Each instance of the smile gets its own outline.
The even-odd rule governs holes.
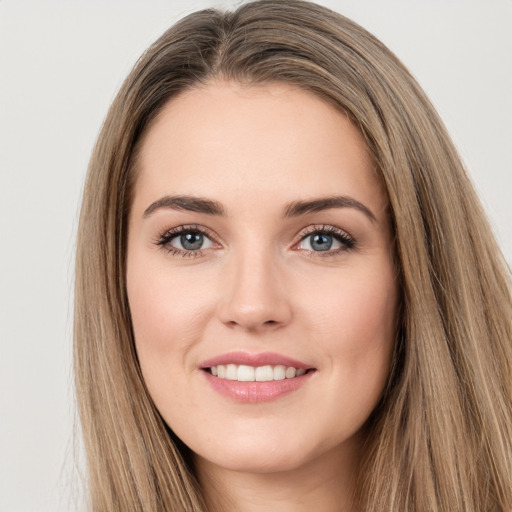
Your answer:
[[[212,375],[222,379],[244,382],[262,382],[277,381],[299,377],[305,374],[306,370],[302,368],[298,369],[292,366],[276,365],[275,366],[267,365],[257,367],[246,365],[227,364],[223,365],[213,366],[208,369]]]
[[[254,403],[272,401],[297,391],[308,383],[318,370],[311,365],[283,355],[269,352],[253,354],[242,351],[237,351],[218,356],[212,359],[205,361],[199,366],[210,388],[224,397],[237,402]]]

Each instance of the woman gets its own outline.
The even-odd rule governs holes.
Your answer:
[[[445,129],[418,85],[391,52],[363,29],[339,15],[311,3],[263,1],[246,4],[231,14],[205,10],[189,16],[167,31],[141,58],[114,101],[93,154],[84,196],[78,239],[75,328],[75,357],[78,398],[88,460],[91,498],[93,510],[412,510],[507,510],[512,508],[512,348],[510,277],[478,201]]]

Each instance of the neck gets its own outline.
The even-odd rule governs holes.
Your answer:
[[[360,458],[360,443],[354,440],[350,446],[344,445],[336,448],[298,467],[284,471],[270,472],[254,472],[234,470],[219,466],[199,457],[195,461],[200,484],[203,490],[208,512],[225,512],[233,510],[240,512],[293,512],[356,512],[352,497]]]

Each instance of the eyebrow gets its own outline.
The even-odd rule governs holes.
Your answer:
[[[188,196],[165,196],[160,199],[152,203],[144,212],[143,217],[145,218],[151,215],[156,210],[162,208],[167,208],[177,210],[183,210],[213,215],[224,216],[225,212],[223,206],[219,202],[203,198]]]
[[[304,201],[295,201],[287,205],[284,210],[283,217],[289,218],[336,208],[353,208],[363,213],[372,223],[376,221],[376,217],[368,207],[353,198],[346,196],[334,196]],[[164,196],[151,204],[144,212],[143,217],[146,218],[158,209],[163,208],[167,208],[177,210],[189,211],[211,215],[222,216],[226,216],[224,208],[220,202],[200,197],[186,196]]]
[[[345,196],[334,196],[330,197],[322,198],[306,201],[296,201],[291,203],[286,207],[284,215],[286,217],[293,217],[335,208],[353,208],[361,212],[368,217],[371,222],[376,222],[376,218],[372,211],[362,203],[351,197]]]

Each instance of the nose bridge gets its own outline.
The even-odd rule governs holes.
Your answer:
[[[261,243],[247,243],[244,247],[240,247],[230,255],[230,260],[226,269],[226,284],[225,293],[220,306],[220,313],[221,319],[224,323],[249,330],[267,329],[285,325],[291,319],[291,307],[279,269],[278,258],[270,246],[263,247]]]

